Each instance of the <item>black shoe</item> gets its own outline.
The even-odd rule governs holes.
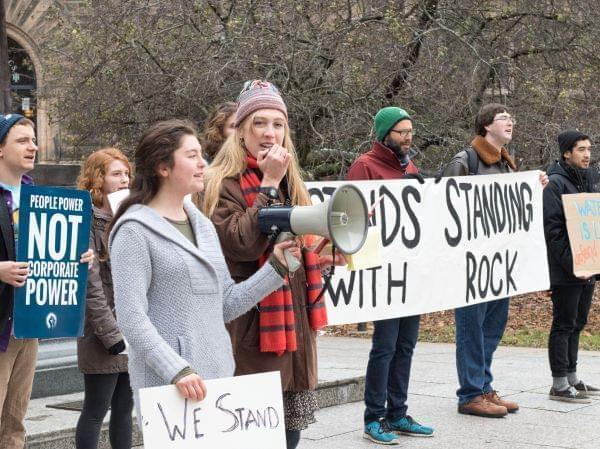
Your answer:
[[[577,391],[582,393],[587,396],[600,396],[600,389],[584,383],[583,381],[579,381],[579,383],[573,386]]]
[[[559,401],[575,403],[592,403],[588,396],[579,392],[572,385],[568,388],[560,391],[555,389],[552,387],[549,394],[549,399]]]

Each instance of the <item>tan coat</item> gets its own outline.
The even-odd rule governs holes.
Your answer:
[[[90,241],[90,247],[96,253],[96,259],[88,275],[84,335],[77,340],[78,364],[80,371],[86,374],[105,374],[127,372],[128,366],[128,359],[126,355],[121,354],[114,356],[108,353],[108,349],[123,339],[116,322],[112,280],[109,263],[106,259],[105,228],[112,217],[98,209],[94,207]]]
[[[256,307],[233,321],[228,326],[231,335],[236,365],[235,375],[239,375],[271,371],[281,371],[283,391],[304,391],[316,388],[317,380],[316,334],[310,327],[306,306],[306,276],[302,267],[290,281],[295,318],[295,325],[298,349],[294,352],[286,352],[279,357],[273,353],[261,353],[259,346],[259,313]],[[268,198],[262,194],[257,195],[254,205],[249,208],[242,193],[238,179],[229,178],[224,180],[218,205],[212,218],[221,242],[222,247],[232,278],[237,282],[243,281],[259,269],[258,260],[268,246],[268,237],[259,232],[257,220],[258,208],[267,204]]]

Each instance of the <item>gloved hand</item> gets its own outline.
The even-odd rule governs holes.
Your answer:
[[[122,352],[126,349],[126,346],[124,340],[120,340],[120,341],[109,348],[108,351],[111,355],[117,355]]]

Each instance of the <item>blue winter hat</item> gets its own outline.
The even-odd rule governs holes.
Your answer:
[[[14,125],[20,120],[26,118],[20,114],[12,113],[14,114],[0,115],[0,143],[2,143],[12,127]]]

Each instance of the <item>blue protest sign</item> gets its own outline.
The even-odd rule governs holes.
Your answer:
[[[74,337],[82,335],[85,312],[85,300],[88,270],[87,265],[79,264],[80,256],[89,248],[89,242],[91,219],[91,201],[89,192],[62,188],[26,186],[22,186],[19,213],[19,236],[17,244],[17,261],[26,261],[29,265],[29,275],[24,286],[15,290],[14,313],[14,333],[17,338],[51,338]]]

